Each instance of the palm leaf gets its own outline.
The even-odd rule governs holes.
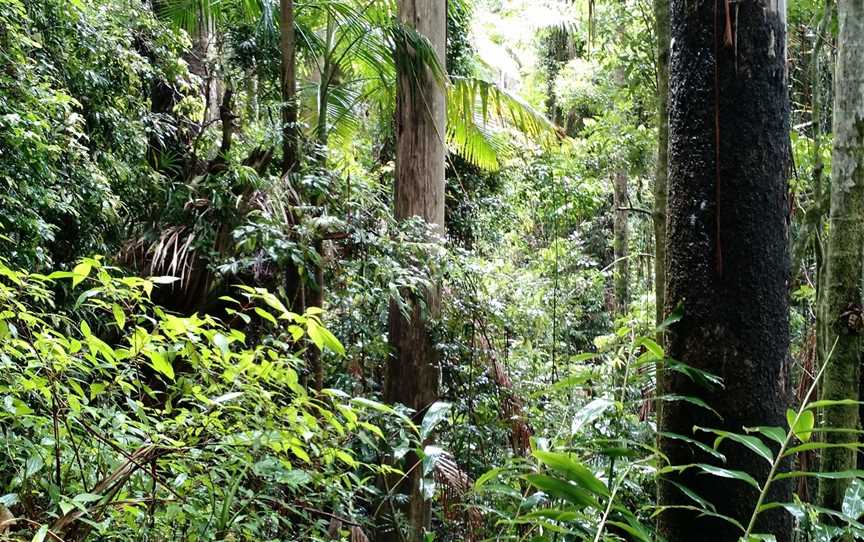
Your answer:
[[[483,169],[494,171],[500,169],[500,157],[512,148],[497,134],[507,128],[514,129],[540,145],[549,146],[565,137],[561,129],[520,98],[491,82],[475,78],[453,78],[448,95],[448,142],[454,151],[471,163]]]

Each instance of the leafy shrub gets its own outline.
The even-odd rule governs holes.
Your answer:
[[[228,310],[231,325],[243,321],[266,327],[268,334],[257,344],[249,344],[243,333],[210,316],[175,316],[153,305],[149,297],[155,288],[166,287],[171,279],[125,277],[98,259],[84,259],[71,271],[44,275],[14,271],[0,262],[0,423],[5,444],[0,463],[0,511],[15,518],[0,529],[79,541],[91,534],[102,540],[131,540],[146,526],[148,539],[229,540],[315,539],[330,528],[349,530],[362,526],[362,511],[354,508],[357,495],[368,491],[368,476],[377,470],[358,459],[363,450],[375,449],[382,432],[363,412],[389,409],[370,401],[356,401],[334,390],[312,397],[301,383],[301,361],[297,354],[305,345],[342,352],[341,344],[321,324],[319,309],[304,315],[291,314],[273,294],[243,286]],[[74,310],[57,310],[54,291],[68,288],[67,281],[80,292]]]

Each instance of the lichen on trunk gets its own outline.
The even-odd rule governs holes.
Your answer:
[[[860,366],[862,359],[862,274],[864,270],[864,54],[864,0],[838,0],[839,25],[833,126],[834,136],[829,232],[821,311],[822,318],[818,338],[822,351],[827,353],[821,400],[859,399]],[[859,428],[859,407],[855,404],[834,406],[825,410],[822,422],[826,428]],[[825,472],[850,470],[856,467],[856,454],[853,448],[834,447],[823,451],[821,469]],[[824,507],[840,510],[849,479],[821,479],[819,487],[819,503]],[[832,444],[856,444],[859,435],[843,432],[826,432],[825,441]]]

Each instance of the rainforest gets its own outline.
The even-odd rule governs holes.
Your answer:
[[[864,350],[864,0],[0,0],[0,542],[819,542],[864,540]]]

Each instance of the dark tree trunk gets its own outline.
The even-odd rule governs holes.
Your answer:
[[[737,431],[757,425],[785,426],[784,414],[788,401],[788,280],[789,276],[787,167],[790,161],[788,141],[789,117],[785,60],[785,3],[777,0],[744,0],[739,2],[672,0],[669,128],[668,285],[666,311],[683,302],[685,316],[667,332],[668,356],[724,378],[725,388],[708,392],[677,373],[662,373],[662,388],[668,393],[700,397],[718,411],[723,420],[686,402],[665,403],[660,422],[662,431],[692,436],[694,425]],[[747,525],[756,503],[757,491],[743,482],[701,474],[694,469],[669,477],[713,503],[719,512]],[[661,514],[659,532],[671,542],[713,541],[734,542],[743,534],[727,522],[680,510]],[[767,478],[768,462],[742,447],[727,441],[719,448],[729,459],[722,467],[746,471],[761,483]],[[791,519],[786,511],[776,510],[762,514],[755,532],[774,534],[779,542],[791,541]],[[678,440],[661,439],[661,448],[673,464],[717,463]],[[660,505],[690,505],[694,504],[671,484],[661,480]],[[790,502],[790,484],[776,483],[767,502]],[[695,436],[710,446],[715,438],[701,433]]]
[[[443,139],[446,129],[446,106],[444,89],[428,71],[413,82],[409,74],[399,74],[396,123],[397,151],[394,195],[396,220],[403,220],[418,216],[443,232],[445,208],[445,148]],[[425,299],[409,298],[410,313],[406,319],[395,302],[391,302],[389,322],[390,341],[394,354],[388,368],[385,385],[385,399],[392,403],[401,403],[416,410],[419,418],[439,396],[439,370],[432,340],[427,330],[428,319],[438,313],[439,295],[437,288],[433,287],[426,292]],[[400,0],[399,5],[399,20],[427,38],[435,49],[441,65],[445,64],[446,26],[446,2],[423,0]],[[431,521],[431,508],[420,492],[421,469],[413,467],[417,457],[409,459],[406,470],[413,469],[404,489],[411,496],[406,511],[410,526],[407,541],[420,542]]]

